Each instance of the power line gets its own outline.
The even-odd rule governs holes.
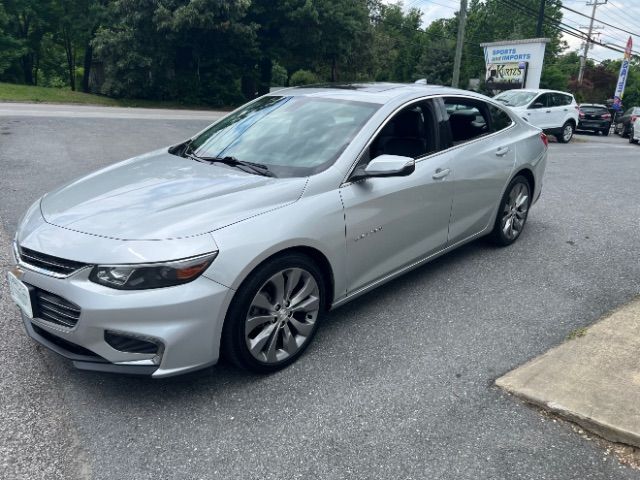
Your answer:
[[[603,21],[599,19],[596,19],[598,22],[610,27],[624,32],[632,35],[640,37],[640,34],[625,29],[608,23]],[[569,7],[564,6],[562,3],[555,3],[553,4],[568,11],[570,11],[576,14],[586,18],[591,18],[590,16]]]
[[[565,33],[580,39],[580,40],[587,41],[588,37],[581,31],[551,17],[545,16],[545,18],[552,22],[556,28]],[[498,0],[509,6],[517,8],[527,13],[538,13],[526,5],[521,4],[516,0]],[[604,48],[621,53],[625,53],[625,47],[618,45],[607,44],[597,41],[591,40],[591,42]],[[632,51],[636,56],[640,55],[637,51]],[[570,29],[575,31],[568,30]]]

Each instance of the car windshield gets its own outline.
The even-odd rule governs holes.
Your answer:
[[[307,176],[323,170],[332,165],[362,127],[378,108],[378,104],[353,101],[302,96],[267,96],[249,104],[218,122],[193,139],[189,149],[199,157],[231,157],[244,162],[251,162],[264,165],[278,177]]]
[[[501,102],[506,105],[518,107],[527,105],[537,94],[536,92],[521,91],[515,90],[510,90],[501,93],[494,97],[494,99]]]

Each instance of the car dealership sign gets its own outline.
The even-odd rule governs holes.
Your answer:
[[[517,88],[539,88],[543,64],[545,48],[550,39],[538,38],[536,39],[514,40],[509,41],[485,43],[481,44],[484,50],[486,73],[485,79],[489,88],[496,90],[503,90]]]
[[[488,88],[496,90],[506,90],[510,89],[523,88],[526,82],[527,70],[527,62],[515,62],[511,63],[493,63],[487,64],[485,81]]]

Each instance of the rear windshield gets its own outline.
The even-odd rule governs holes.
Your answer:
[[[588,114],[604,114],[609,113],[607,109],[603,107],[595,106],[581,106],[580,109],[583,113]]]

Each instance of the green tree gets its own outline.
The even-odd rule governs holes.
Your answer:
[[[240,67],[255,46],[254,26],[241,23],[249,3],[245,0],[168,0],[160,3],[155,0],[118,0],[108,5],[109,27],[99,27],[92,45],[97,59],[102,65],[105,77],[100,90],[107,95],[165,99],[179,99],[190,102],[203,102],[217,105],[236,103],[240,100]]]
[[[23,54],[23,48],[21,44],[11,33],[8,27],[9,25],[9,18],[2,4],[0,4],[0,76]]]
[[[427,79],[428,83],[433,84],[450,85],[452,78],[454,59],[454,53],[456,44],[455,35],[455,19],[440,19],[431,23],[425,31],[426,42],[419,61],[418,70],[421,76]]]
[[[42,52],[42,42],[46,33],[51,31],[51,27],[55,22],[55,18],[53,0],[4,0],[4,7],[7,18],[7,32],[21,45],[21,54],[19,58],[19,64],[15,67],[26,84],[38,85],[38,74],[42,57],[48,52]]]
[[[319,14],[314,2],[307,0],[283,0],[275,2],[271,0],[253,0],[247,12],[246,22],[255,26],[257,46],[256,55],[246,67],[244,73],[245,81],[253,86],[248,90],[252,92],[257,91],[260,95],[268,93],[271,82],[271,78],[274,62],[279,63],[290,73],[301,68],[312,68],[316,60],[314,45],[319,41]],[[257,88],[253,87],[257,78]],[[257,73],[253,67],[257,65]]]
[[[353,76],[362,68],[359,57],[367,54],[367,49],[371,36],[371,25],[369,17],[369,10],[367,2],[363,0],[325,0],[317,2],[318,17],[320,28],[320,37],[316,47],[320,57],[321,67],[328,68],[330,81],[335,82],[339,80],[341,68]]]
[[[420,75],[418,66],[428,45],[428,37],[421,29],[421,14],[419,10],[413,9],[406,13],[402,10],[402,4],[381,4],[374,18],[373,47],[374,67],[375,71],[374,75],[377,80],[388,81],[399,81],[404,82],[416,80]]]

